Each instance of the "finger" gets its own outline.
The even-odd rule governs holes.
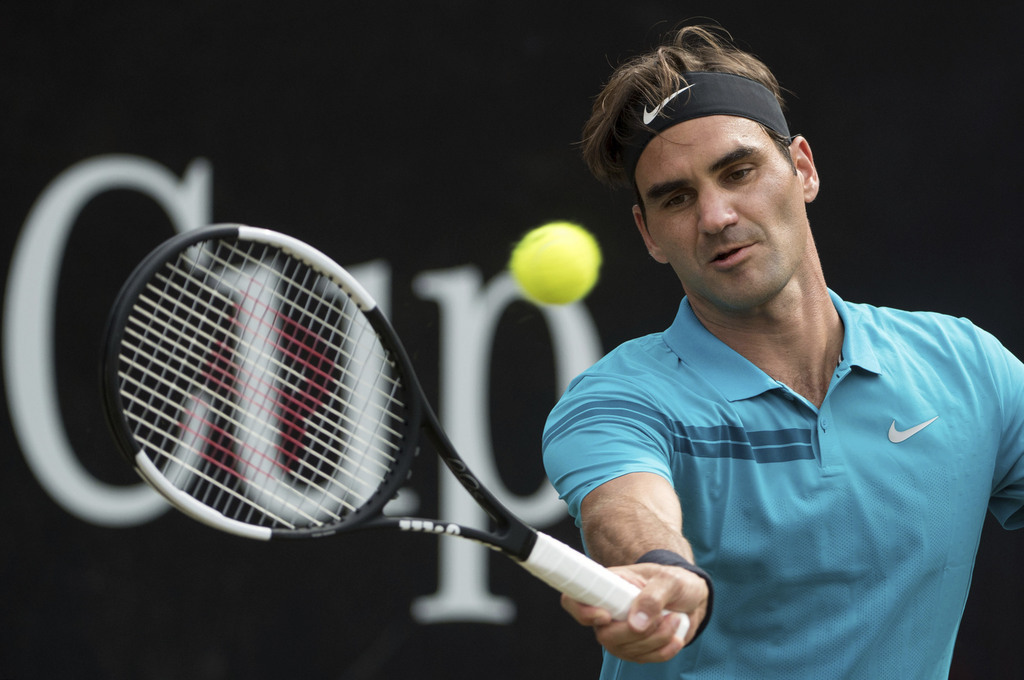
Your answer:
[[[661,622],[655,632],[647,638],[648,644],[644,653],[640,655],[639,661],[645,663],[662,662],[672,658],[682,649],[685,643],[677,635],[679,615],[674,614],[662,617]]]
[[[599,626],[611,623],[613,619],[610,613],[604,609],[582,603],[564,594],[563,594],[560,601],[563,608],[579,623],[586,626]]]
[[[627,618],[629,624],[633,631],[639,634],[649,634],[661,624],[665,612],[669,603],[677,599],[673,596],[674,590],[655,581],[649,581],[637,596],[631,606]]]
[[[694,617],[698,624],[705,612],[709,593],[707,583],[700,577],[685,570],[662,565],[644,563],[633,566],[643,573],[644,585],[631,610],[631,616],[635,616],[635,628],[639,631],[646,620],[650,620],[665,610],[685,612],[689,613],[691,622],[690,629],[696,631]]]
[[[679,614],[673,614],[661,617],[660,622],[654,632],[647,637],[643,646],[643,651],[638,653],[638,661],[646,663],[665,661],[675,656],[683,647],[685,643],[681,638],[677,636]]]
[[[682,649],[684,642],[674,635],[678,625],[678,614],[672,614],[661,618],[651,631],[645,634],[636,633],[628,623],[614,622],[604,626],[595,627],[595,635],[598,642],[614,655],[625,660],[639,663],[658,662],[670,659]]]

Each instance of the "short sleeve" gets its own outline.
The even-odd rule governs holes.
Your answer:
[[[549,478],[579,526],[581,501],[591,491],[606,482],[626,474],[644,472],[661,475],[671,483],[670,451],[671,427],[664,414],[629,381],[605,376],[586,376],[574,383],[552,411],[545,426],[543,441],[544,465]]]

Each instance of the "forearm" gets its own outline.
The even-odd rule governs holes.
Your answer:
[[[598,512],[592,513],[589,519],[584,519],[582,528],[588,550],[593,558],[605,566],[631,564],[648,551],[661,548],[671,550],[693,561],[692,549],[679,528],[663,521],[642,505],[623,500],[609,503]],[[614,515],[614,522],[603,519]]]
[[[631,564],[650,550],[665,549],[675,552],[692,561],[694,557],[692,549],[682,532],[682,515],[673,489],[665,480],[655,475],[639,473],[625,476],[607,483],[594,491],[584,500],[581,525],[588,550],[593,558],[605,565],[618,565]]]

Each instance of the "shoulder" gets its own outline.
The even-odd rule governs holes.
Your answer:
[[[845,311],[854,321],[871,323],[882,329],[894,330],[900,328],[956,328],[973,327],[970,321],[963,318],[937,312],[927,311],[913,311],[862,303],[844,301]]]
[[[629,341],[617,347],[572,381],[547,418],[542,438],[545,459],[567,456],[576,457],[586,450],[590,456],[596,450],[634,460],[654,455],[662,462],[669,457],[676,442],[688,426],[717,426],[733,420],[728,400],[722,394],[719,387],[701,373],[699,368],[683,360],[665,343],[663,334],[656,333]]]
[[[656,411],[659,397],[658,377],[673,371],[678,363],[678,359],[663,342],[661,333],[655,333],[625,342],[609,352],[571,381],[564,393],[550,414],[546,428],[548,437],[554,431],[563,431],[567,423],[574,423],[599,417],[603,422],[611,413],[628,411],[633,416]]]
[[[718,388],[701,371],[701,367],[683,359],[665,342],[665,333],[654,333],[625,342],[612,350],[571,382],[552,413],[553,421],[588,404],[616,404],[641,414],[646,413],[664,420],[682,408],[690,412],[702,409],[701,404],[722,402],[722,397]]]
[[[875,347],[881,346],[908,347],[921,351],[977,350],[1000,345],[991,335],[975,325],[969,319],[936,312],[924,311],[910,311],[859,303],[845,303],[849,323],[869,337]]]
[[[998,339],[966,318],[928,311],[909,311],[858,303],[844,303],[848,332],[861,342],[869,346],[883,365],[891,368],[902,366],[909,370],[926,371],[940,379],[961,377],[977,382],[988,376],[995,382],[1006,384],[1017,381],[1022,374],[1020,361],[1001,344]]]
[[[637,370],[642,371],[655,370],[668,364],[674,363],[677,359],[665,343],[662,331],[635,338],[618,345],[578,376],[577,381],[585,377],[621,375]]]

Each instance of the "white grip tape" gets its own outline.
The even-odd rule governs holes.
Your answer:
[[[605,609],[617,620],[625,620],[634,599],[640,592],[639,588],[567,545],[541,532],[537,532],[537,542],[528,558],[521,563],[525,569],[541,580],[578,601]],[[689,628],[689,618],[681,613],[676,637],[683,640]]]

